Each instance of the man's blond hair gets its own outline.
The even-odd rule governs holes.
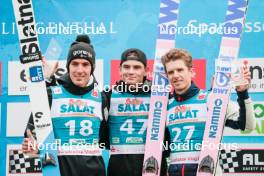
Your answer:
[[[166,69],[166,64],[169,62],[177,60],[183,60],[186,66],[190,69],[193,67],[192,57],[190,53],[186,50],[184,49],[174,48],[170,50],[167,53],[161,57],[162,64],[164,65],[165,71]]]

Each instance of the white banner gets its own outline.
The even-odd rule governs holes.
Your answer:
[[[28,122],[31,111],[30,110],[30,104],[28,103],[8,103],[7,106],[7,117],[6,132],[6,136],[11,137],[22,137],[24,136],[24,132],[26,128],[27,122]]]
[[[8,95],[27,95],[27,85],[26,80],[27,82],[27,77],[25,72],[24,67],[19,61],[9,61],[8,64]],[[96,62],[96,66],[94,74],[99,84],[99,86],[102,86],[103,84],[103,77],[104,73],[103,64],[103,59],[97,59]],[[57,78],[66,72],[66,61],[59,61],[59,67],[55,75]],[[48,61],[51,65],[55,64],[55,61]]]

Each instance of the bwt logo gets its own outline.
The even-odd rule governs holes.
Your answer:
[[[163,86],[165,87],[168,83],[168,80],[165,74],[163,73],[155,73],[154,76],[154,85],[158,85]]]
[[[55,71],[55,76],[56,78],[61,77],[65,72],[66,74],[66,69],[62,68],[58,68],[56,72]],[[24,68],[20,73],[20,78],[23,82],[27,82],[27,78]]]
[[[229,76],[226,74],[221,72],[217,72],[216,75],[216,85],[220,87],[225,87],[229,84],[230,80]]]
[[[44,78],[42,68],[41,66],[33,66],[35,67],[30,67],[29,70],[31,82],[40,82],[44,80]]]
[[[217,71],[219,72],[226,73],[230,73],[231,71],[231,67],[225,67],[217,66]]]
[[[213,87],[212,92],[218,94],[227,94],[229,89],[228,89],[227,85],[228,86],[230,81],[230,77],[226,74],[221,72],[217,72],[216,75],[215,81],[216,85],[216,87]]]

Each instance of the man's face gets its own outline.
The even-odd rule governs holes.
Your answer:
[[[183,60],[174,60],[176,61],[171,61],[165,64],[166,68],[166,72],[169,80],[174,89],[174,91],[178,94],[182,94],[186,92],[190,86],[193,75],[194,75],[192,69],[190,69],[188,68]]]
[[[123,81],[130,85],[136,85],[138,83],[143,83],[144,76],[146,76],[146,69],[142,63],[138,61],[132,60],[128,60],[124,62],[123,62],[121,66],[120,67],[120,76]]]
[[[92,68],[90,62],[86,60],[82,59],[75,59],[71,61],[69,65],[69,74],[72,81],[76,86],[82,87],[86,87],[90,78],[91,70]]]

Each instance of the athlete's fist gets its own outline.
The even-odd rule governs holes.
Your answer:
[[[22,149],[23,153],[31,155],[37,155],[38,153],[38,145],[32,133],[28,128],[26,132],[27,134],[27,138],[24,138],[22,145]]]
[[[244,61],[242,71],[243,75],[243,79],[246,80],[247,84],[243,85],[236,86],[236,91],[241,92],[242,92],[248,89],[249,88],[249,84],[251,81],[251,73],[248,66],[248,62],[246,61]]]

